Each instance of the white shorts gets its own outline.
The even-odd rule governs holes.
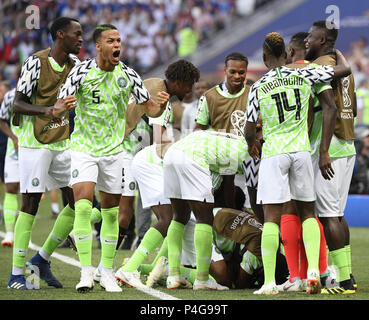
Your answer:
[[[137,185],[136,181],[132,174],[132,165],[133,155],[129,153],[123,152],[122,172],[123,176],[123,185],[122,196],[126,196],[133,197],[136,195]]]
[[[257,204],[281,204],[291,200],[296,200],[310,202],[315,200],[314,183],[314,176],[310,152],[306,151],[283,154],[265,158],[261,160],[259,172],[259,179],[257,195]]]
[[[10,183],[18,183],[20,182],[19,171],[19,163],[18,159],[17,159],[12,156],[5,155],[4,176],[4,182],[5,184]]]
[[[315,189],[316,193],[315,214],[319,217],[340,217],[344,215],[348,194],[355,162],[355,155],[352,156],[339,158],[331,158],[334,175],[331,180],[325,180],[323,177],[319,168],[319,158],[315,156],[312,157],[313,166],[315,175]]]
[[[61,151],[57,151],[41,148],[31,148],[19,147],[19,165],[20,187],[20,193],[42,193],[51,190],[63,188],[69,186],[70,174],[70,165],[71,161],[69,149]]]
[[[170,198],[199,201],[203,202],[214,203],[214,197],[212,193],[212,180],[210,170],[201,166],[190,158],[183,152],[172,147],[170,147],[166,153],[164,159],[164,193],[165,197]]]
[[[164,182],[163,167],[156,163],[149,162],[147,152],[147,150],[143,149],[134,156],[131,167],[132,174],[138,185],[140,191],[142,203],[143,208],[148,208],[156,205],[171,204],[170,199],[165,197],[164,196]],[[154,151],[153,156],[156,156],[159,163],[161,162],[161,160]]]
[[[113,155],[105,156],[97,156],[97,157],[81,152],[71,151],[71,162],[70,185],[72,186],[77,183],[84,182],[94,182],[96,185],[96,190],[105,192],[111,194],[121,194],[123,185],[123,171],[122,166],[124,154],[121,152]]]

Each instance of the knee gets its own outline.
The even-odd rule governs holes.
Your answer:
[[[36,215],[38,210],[39,204],[42,194],[40,193],[32,193],[30,194],[23,194],[22,200],[22,204],[21,211],[32,215]]]

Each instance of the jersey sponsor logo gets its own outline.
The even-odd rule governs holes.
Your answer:
[[[63,118],[61,122],[56,122],[52,119],[42,130],[42,132],[45,132],[51,130],[56,129],[60,127],[63,127],[69,124],[69,120],[67,118]]]

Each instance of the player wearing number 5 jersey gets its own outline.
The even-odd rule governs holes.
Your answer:
[[[254,84],[250,90],[247,109],[246,137],[250,155],[257,158],[258,152],[255,146],[255,134],[256,124],[260,115],[263,123],[263,150],[259,173],[259,186],[256,200],[264,206],[265,220],[262,238],[262,256],[264,268],[265,281],[263,287],[254,294],[277,294],[278,290],[275,284],[275,257],[279,239],[279,223],[283,204],[292,199],[296,201],[296,205],[302,222],[303,236],[308,264],[308,293],[317,293],[320,289],[318,266],[320,234],[318,225],[314,215],[314,177],[310,154],[310,145],[307,127],[307,114],[312,85],[331,81],[334,75],[339,76],[351,72],[346,66],[340,66],[337,70],[329,66],[310,67],[299,69],[293,69],[285,67],[286,59],[284,40],[278,33],[272,33],[267,35],[263,45],[263,56],[265,65],[271,70]],[[329,136],[333,135],[333,127],[330,123],[326,128],[331,128],[332,133],[327,130],[323,133],[324,143],[329,145]],[[331,175],[328,158],[325,174]]]
[[[74,132],[71,136],[71,179],[75,200],[75,211],[74,232],[77,250],[82,268],[81,273],[81,279],[76,288],[78,292],[90,291],[93,287],[93,270],[91,261],[92,247],[92,231],[90,221],[93,197],[95,188],[100,191],[102,223],[100,235],[102,251],[101,255],[102,269],[100,285],[108,291],[117,292],[121,291],[120,287],[116,284],[112,269],[118,235],[118,206],[122,191],[122,184],[123,142],[126,120],[126,111],[131,93],[138,104],[143,104],[145,113],[152,117],[158,117],[161,113],[170,96],[165,92],[159,92],[157,98],[158,104],[152,100],[141,79],[135,71],[120,62],[121,41],[119,33],[113,25],[106,24],[97,27],[93,34],[97,54],[96,58],[87,60],[72,69],[65,84],[60,91],[59,97],[63,98],[69,95],[75,95],[77,102]]]

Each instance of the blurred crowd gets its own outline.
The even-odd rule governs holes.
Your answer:
[[[355,145],[357,153],[353,176],[351,183],[350,190],[350,194],[369,194],[369,47],[366,37],[352,41],[350,51],[345,54],[352,68],[356,86],[357,106],[357,115],[355,129]]]
[[[14,87],[21,64],[31,53],[51,45],[51,38],[47,30],[49,25],[56,17],[66,16],[78,19],[83,26],[84,34],[84,44],[79,56],[81,60],[94,56],[95,48],[92,39],[92,32],[98,24],[109,23],[117,27],[122,37],[123,45],[122,60],[143,75],[155,66],[165,63],[174,55],[189,56],[196,50],[197,46],[207,40],[218,31],[230,26],[234,18],[248,14],[271,0],[141,0],[64,0],[60,1],[40,0],[27,1],[9,0],[2,0],[0,4],[0,27],[2,31],[0,37],[0,81],[6,79],[11,81]],[[32,5],[39,7],[39,29],[27,29],[27,18],[31,20]]]

